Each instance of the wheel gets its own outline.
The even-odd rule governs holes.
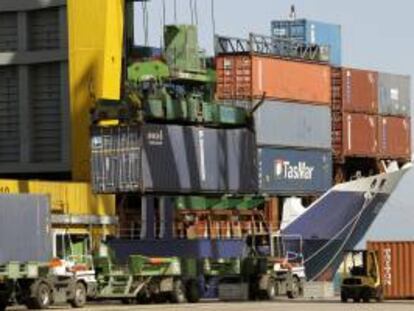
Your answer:
[[[155,303],[159,304],[166,303],[168,300],[168,298],[166,294],[164,293],[160,293],[152,295],[153,299],[152,299]]]
[[[0,301],[0,311],[5,311],[8,305],[8,303],[4,301]]]
[[[345,292],[341,292],[341,302],[343,303],[347,303],[348,299],[348,298]]]
[[[376,301],[379,303],[384,301],[384,294],[382,288],[379,288],[377,292]]]
[[[355,303],[359,303],[360,302],[360,298],[353,298],[353,302]]]
[[[369,290],[365,290],[362,294],[362,299],[363,303],[369,303],[370,301],[370,292]]]
[[[123,300],[122,298],[121,303],[125,305],[129,305],[133,304],[133,299],[127,298],[124,299]]]
[[[136,300],[138,304],[150,304],[151,302],[151,296],[147,289],[145,287],[142,291],[137,294]]]
[[[199,302],[200,298],[200,292],[199,287],[197,281],[192,279],[193,280],[189,280],[186,285],[186,297],[188,302],[191,303],[195,303]]]
[[[39,283],[35,289],[34,297],[30,299],[27,303],[28,310],[29,309],[33,309],[37,310],[46,309],[50,306],[52,299],[52,295],[50,287],[45,283]]]
[[[77,282],[75,286],[75,288],[74,299],[69,301],[70,305],[74,308],[81,308],[85,305],[87,298],[87,290],[85,285],[81,282]]]
[[[267,299],[270,300],[275,300],[277,296],[278,292],[278,287],[277,283],[274,279],[270,279],[269,282],[267,290]]]
[[[170,301],[173,303],[183,303],[186,301],[185,288],[184,284],[183,283],[180,279],[176,279],[178,280],[175,280],[173,285],[173,289],[170,296]]]
[[[299,278],[295,277],[293,277],[292,284],[292,290],[287,292],[287,297],[290,299],[295,299],[299,297],[301,291],[300,286],[300,282]]]

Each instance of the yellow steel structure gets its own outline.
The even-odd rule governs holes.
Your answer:
[[[91,215],[98,216],[116,216],[116,204],[114,195],[93,195],[90,183],[76,182],[60,182],[28,180],[12,180],[0,179],[0,193],[7,193],[16,194],[20,193],[39,194],[45,194],[50,196],[51,208],[53,214],[85,216]]]
[[[71,114],[72,176],[75,181],[90,181],[90,158],[89,111],[96,99],[109,99],[118,100],[120,97],[124,32],[125,0],[68,0],[67,4],[68,16],[69,52],[70,91]]]

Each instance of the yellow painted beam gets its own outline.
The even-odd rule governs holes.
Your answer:
[[[90,155],[89,128],[90,124],[89,111],[96,99],[111,99],[116,100],[120,98],[124,29],[124,17],[125,7],[124,0],[68,0],[67,6],[68,12],[69,56],[70,93],[71,115],[72,176],[74,180],[85,181],[90,180]]]

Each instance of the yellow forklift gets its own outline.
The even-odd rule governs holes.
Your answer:
[[[353,250],[345,252],[343,264],[343,270],[341,288],[341,302],[346,303],[350,298],[355,302],[363,301],[365,303],[369,303],[372,299],[380,303],[383,299],[383,290],[380,273],[378,258],[376,251],[360,250]]]

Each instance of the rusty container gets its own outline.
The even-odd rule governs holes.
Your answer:
[[[410,299],[414,298],[414,241],[369,241],[367,244],[367,249],[377,251],[379,259],[381,282],[382,281],[384,292],[384,297],[387,299]]]
[[[409,159],[411,155],[411,131],[410,120],[409,118],[393,117],[386,117],[380,116],[378,124],[378,132],[379,150],[381,157],[385,158],[396,159]]]
[[[378,73],[373,71],[347,68],[342,68],[342,110],[346,112],[353,112],[373,114],[378,114]]]
[[[378,117],[374,115],[363,114],[359,113],[343,113],[343,114],[334,114],[334,123],[333,143],[335,155],[341,157],[374,157],[378,156],[378,140],[377,136],[378,130]]]
[[[216,58],[217,80],[217,98],[224,100],[248,100],[265,98],[270,99],[293,101],[325,105],[330,105],[331,99],[331,70],[328,65],[288,60],[267,56],[250,55],[250,54],[241,55],[221,55]]]

